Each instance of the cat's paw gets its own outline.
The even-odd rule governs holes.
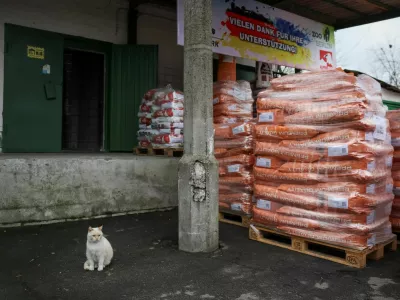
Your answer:
[[[87,262],[85,262],[84,265],[84,270],[90,270],[90,264]]]
[[[89,271],[94,271],[94,266],[90,266],[89,269]]]
[[[99,266],[98,269],[98,271],[103,271],[104,266],[103,268],[103,266]]]

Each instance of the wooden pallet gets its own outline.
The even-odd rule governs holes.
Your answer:
[[[250,224],[250,217],[247,215],[238,212],[237,214],[231,211],[220,210],[219,213],[219,221],[225,223],[239,226],[243,227],[248,228]]]
[[[357,268],[364,268],[366,265],[367,259],[378,260],[382,259],[384,256],[385,249],[389,249],[391,251],[396,251],[397,247],[397,238],[395,235],[385,242],[377,245],[370,249],[358,250],[326,243],[304,238],[289,235],[261,225],[251,224],[249,230],[249,239],[257,241],[267,244],[277,246],[316,257]]]
[[[398,244],[400,244],[400,230],[396,229],[392,229],[393,232],[396,236],[397,234],[398,239],[396,240],[398,240]]]
[[[141,148],[137,147],[139,148],[134,148],[134,153],[136,153],[136,155],[147,156],[159,156],[178,157],[182,157],[183,155],[183,148],[162,148],[158,149],[150,148]]]

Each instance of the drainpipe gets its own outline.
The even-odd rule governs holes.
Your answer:
[[[219,231],[218,216],[218,163],[214,156],[214,140],[212,94],[212,21],[211,0],[184,0],[184,7],[184,74],[185,100],[184,155],[179,163],[179,246],[180,250],[190,252],[211,252],[218,248]]]

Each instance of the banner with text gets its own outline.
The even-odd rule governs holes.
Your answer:
[[[336,67],[334,28],[264,4],[259,2],[246,0],[212,0],[212,29],[213,39],[212,44],[214,52],[221,54],[234,56],[307,70],[326,69]],[[184,13],[183,0],[178,0],[178,45],[184,45]]]

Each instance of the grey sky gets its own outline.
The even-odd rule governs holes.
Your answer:
[[[337,65],[345,68],[360,71],[375,76],[379,76],[376,70],[376,64],[373,49],[377,47],[384,47],[388,45],[389,41],[400,46],[400,18],[398,18],[389,20],[337,31],[335,34],[336,40]]]

